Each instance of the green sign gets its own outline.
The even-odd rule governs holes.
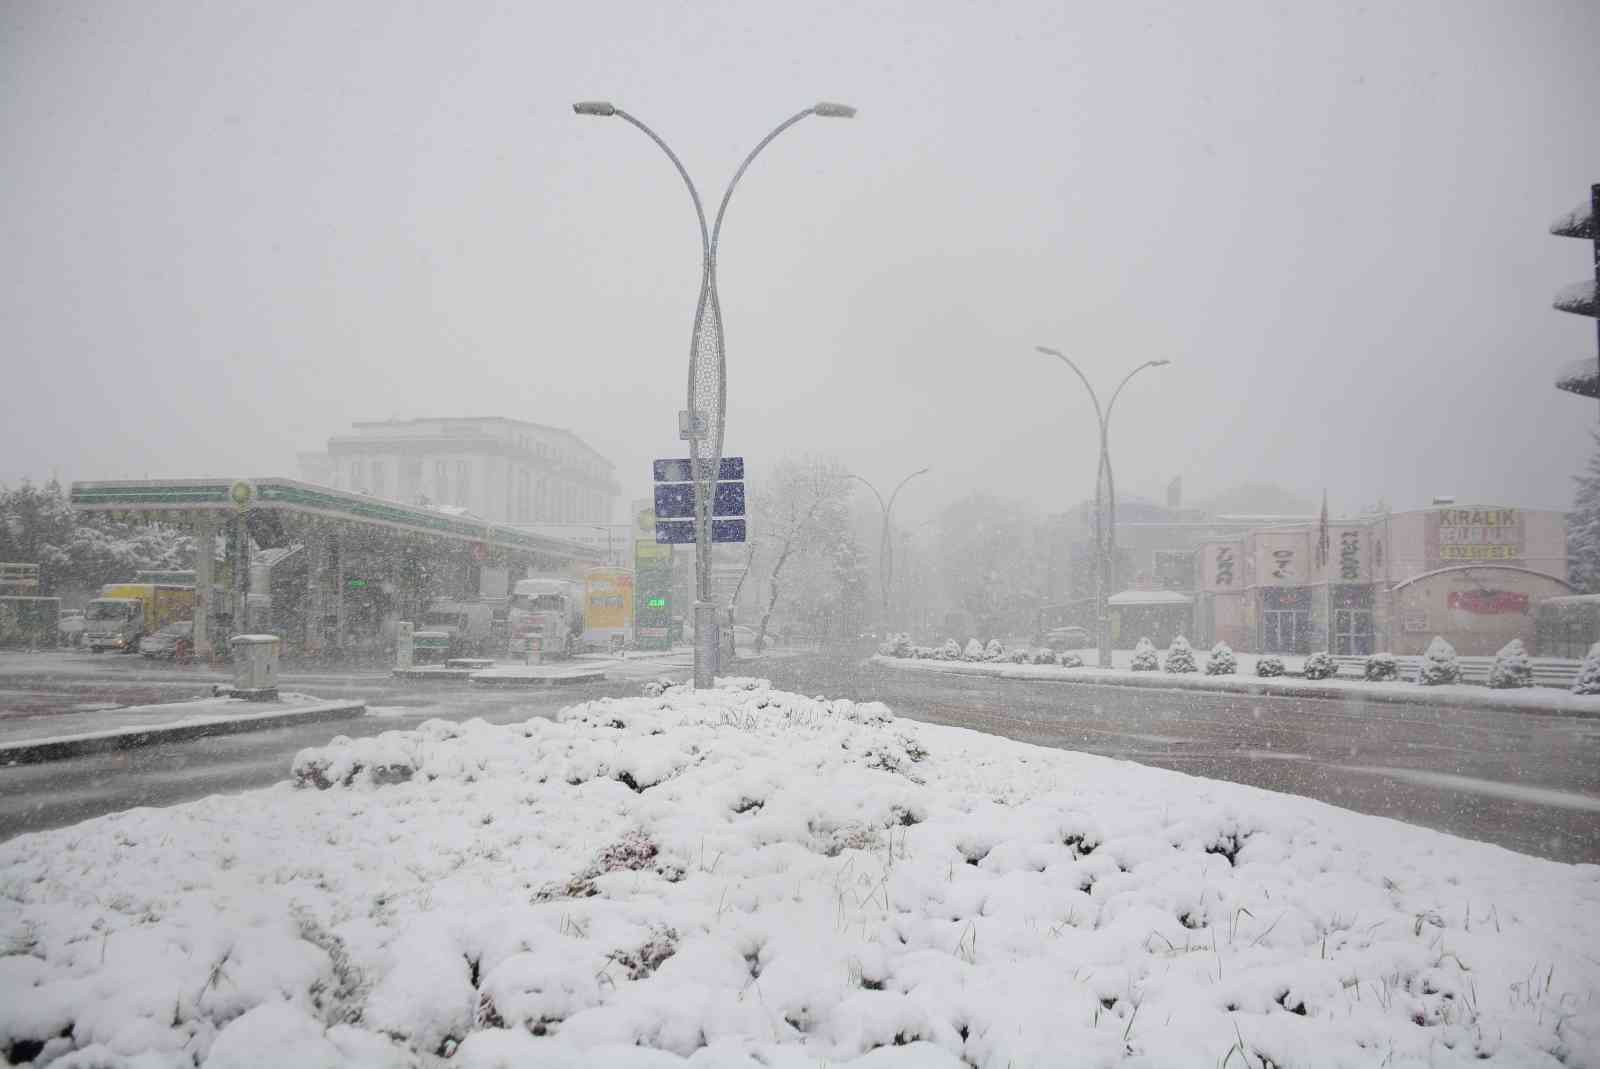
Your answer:
[[[640,649],[670,649],[671,615],[672,558],[659,559],[646,554],[636,555],[635,584],[636,608],[635,619],[636,640]]]
[[[368,580],[360,578],[349,578],[346,583],[347,589],[354,590],[365,590],[368,586]]]
[[[665,598],[657,597],[647,599],[646,605],[651,608],[662,609],[666,608],[667,602]]]

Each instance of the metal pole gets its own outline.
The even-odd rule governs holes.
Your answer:
[[[692,478],[695,486],[696,548],[695,654],[694,687],[705,688],[713,684],[718,652],[715,611],[710,588],[711,524],[715,486],[720,470],[726,412],[725,345],[716,279],[715,251],[726,210],[736,185],[756,156],[778,135],[808,115],[852,118],[855,109],[826,102],[809,107],[776,126],[744,159],[725,190],[713,227],[709,231],[699,193],[679,158],[654,131],[639,120],[607,102],[581,102],[573,106],[578,114],[621,117],[651,138],[671,160],[687,186],[693,200],[701,232],[703,255],[701,286],[692,330],[686,406],[692,422],[698,416],[705,417],[709,452],[701,437],[691,438]]]
[[[882,543],[882,565],[883,605],[886,630],[890,625],[890,596],[892,585],[893,553],[892,544],[892,510],[900,492],[910,481],[929,472],[932,468],[924,468],[909,475],[902,479],[892,492],[884,509],[884,517]]]

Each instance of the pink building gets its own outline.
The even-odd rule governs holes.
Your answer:
[[[1462,655],[1491,655],[1512,638],[1520,637],[1531,652],[1535,649],[1535,606],[1545,599],[1572,593],[1566,578],[1566,514],[1560,511],[1451,505],[1349,520],[1254,529],[1235,539],[1204,542],[1197,551],[1196,631],[1205,642],[1225,641],[1239,650],[1301,654],[1323,649],[1357,656],[1385,649],[1400,654],[1420,653],[1435,634],[1445,637]]]

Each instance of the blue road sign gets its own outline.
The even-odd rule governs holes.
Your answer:
[[[695,483],[659,483],[654,488],[654,511],[658,519],[692,518],[694,514]],[[745,515],[745,490],[743,482],[723,482],[717,484],[713,502],[713,515],[720,517],[737,517]]]
[[[658,459],[653,462],[653,481],[658,482],[693,482],[693,466],[690,458],[676,458],[674,459]],[[719,468],[719,479],[724,480],[740,481],[744,479],[744,461],[742,457],[722,457]]]
[[[693,544],[695,540],[695,523],[688,519],[658,520],[656,524],[656,543],[661,544]],[[741,518],[712,520],[712,543],[741,543],[746,541],[746,521]]]

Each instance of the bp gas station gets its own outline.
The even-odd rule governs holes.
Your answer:
[[[419,505],[409,505],[282,478],[76,482],[69,497],[75,511],[109,513],[125,519],[181,526],[194,536],[194,652],[205,658],[231,633],[272,631],[283,636],[286,651],[312,658],[380,653],[391,641],[399,619],[416,619],[432,599],[505,592],[506,583],[530,574],[578,576],[585,567],[602,563],[602,552],[585,545]]]

